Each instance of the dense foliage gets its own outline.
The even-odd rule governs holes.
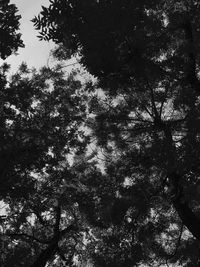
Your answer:
[[[2,0],[0,4],[0,34],[1,38],[0,43],[0,56],[3,60],[4,59],[8,56],[17,51],[19,47],[23,47],[23,43],[21,39],[21,34],[17,32],[19,29],[19,21],[21,16],[20,15],[16,15],[17,11],[17,9],[15,5],[14,4],[10,4],[10,0]]]
[[[104,168],[108,181],[115,180],[108,192],[116,201],[123,202],[121,206],[117,204],[117,220],[112,221],[113,227],[122,226],[128,216],[129,226],[133,233],[135,244],[140,245],[141,260],[157,264],[162,261],[177,262],[181,265],[196,266],[198,261],[198,251],[193,250],[192,255],[187,255],[185,250],[190,251],[189,247],[194,245],[195,239],[200,240],[199,215],[199,85],[199,32],[200,28],[199,19],[199,2],[182,0],[178,1],[165,0],[161,1],[76,1],[72,0],[66,1],[56,0],[51,2],[49,8],[44,8],[39,17],[33,20],[36,28],[40,29],[41,38],[54,40],[58,44],[62,44],[67,57],[78,55],[82,64],[92,74],[98,78],[98,86],[104,90],[104,94],[99,97],[95,96],[95,90],[90,102],[90,112],[94,115],[88,120],[98,147],[102,147],[106,154]],[[101,202],[112,203],[107,193],[102,197]],[[124,230],[119,243],[122,249],[123,239]],[[186,233],[182,225],[187,228],[192,235]],[[120,210],[123,210],[122,215],[123,220],[120,221]],[[165,244],[165,237],[170,245]],[[140,229],[144,236],[139,235]]]
[[[98,0],[51,0],[49,7],[42,7],[41,14],[33,19],[36,29],[40,30],[40,39],[53,40],[59,46],[53,53],[58,60],[67,60],[75,55],[89,74],[73,71],[67,77],[61,65],[51,69],[31,70],[23,63],[18,72],[8,80],[6,76],[7,65],[1,67],[2,82],[1,87],[1,136],[0,195],[5,214],[1,216],[1,266],[30,266],[34,267],[57,266],[131,267],[142,266],[199,266],[200,236],[200,171],[199,167],[200,149],[199,129],[200,105],[199,54],[200,6],[198,1],[182,0],[142,1]]]
[[[2,103],[1,169],[1,187],[0,194],[3,213],[1,217],[1,241],[2,251],[1,258],[2,266],[45,266],[48,261],[54,260],[55,255],[61,258],[56,260],[60,267],[63,261],[73,262],[74,255],[79,253],[75,249],[77,243],[83,239],[83,229],[87,229],[82,218],[81,212],[78,208],[78,202],[82,200],[80,196],[85,189],[79,178],[79,172],[84,175],[83,169],[79,171],[79,156],[85,149],[88,141],[81,129],[84,125],[86,107],[83,103],[82,98],[86,98],[81,82],[77,80],[75,71],[66,78],[58,65],[53,71],[45,67],[38,72],[34,70],[29,70],[26,65],[22,64],[17,73],[12,76],[7,84],[2,90],[3,94]],[[72,166],[72,157],[78,158]]]

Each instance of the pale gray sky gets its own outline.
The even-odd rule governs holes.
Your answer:
[[[52,42],[41,41],[37,38],[38,32],[34,29],[33,24],[30,20],[41,11],[41,5],[45,6],[49,6],[49,0],[11,0],[11,3],[15,3],[19,11],[19,13],[22,17],[20,21],[21,24],[20,29],[25,46],[25,48],[19,49],[18,52],[19,56],[12,55],[5,60],[7,63],[11,64],[11,70],[15,72],[17,68],[21,63],[23,61],[27,62],[29,67],[34,67],[38,68],[42,66],[47,64],[48,59],[49,55],[49,51],[55,46]],[[0,64],[2,64],[4,60],[0,60]]]

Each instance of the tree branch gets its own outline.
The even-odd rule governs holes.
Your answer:
[[[4,234],[7,236],[15,238],[13,239],[19,238],[17,239],[29,238],[27,239],[32,239],[32,240],[42,244],[49,244],[50,242],[50,240],[42,240],[38,238],[37,238],[34,236],[23,233],[12,233],[8,234]]]
[[[36,260],[30,267],[45,267],[47,263],[55,254],[58,248],[58,243],[59,239],[58,237],[54,239],[47,247],[47,248],[42,251]]]
[[[192,234],[195,237],[199,240],[200,240],[200,219],[191,209],[186,202],[182,204],[180,200],[175,200],[174,199],[173,204],[177,212],[183,223],[188,229]]]
[[[183,31],[184,29],[186,39],[188,42],[188,56],[189,60],[187,77],[186,77],[194,90],[195,90],[198,95],[200,94],[200,82],[197,77],[196,72],[196,60],[194,50],[195,50],[194,43],[194,38],[193,34],[192,25],[188,18],[182,24]]]
[[[30,267],[45,267],[47,263],[55,254],[58,250],[58,243],[61,237],[65,234],[70,232],[71,231],[77,231],[78,229],[76,226],[72,225],[69,226],[63,230],[56,233],[52,239],[51,243],[47,246],[47,248],[42,251],[36,260]],[[60,223],[60,208],[58,208],[57,211],[57,218],[55,226],[57,227],[58,223],[59,221]],[[56,229],[57,231],[57,228]]]
[[[56,215],[56,221],[54,227],[54,235],[58,234],[59,233],[59,229],[61,216],[61,208],[59,204],[58,205],[55,209]]]
[[[43,219],[41,215],[36,209],[32,207],[33,208],[31,208],[34,214],[35,214],[41,225],[46,226],[47,224],[47,222]]]
[[[168,177],[170,182],[174,188],[175,196],[172,201],[174,207],[183,223],[193,235],[195,237],[199,240],[200,240],[200,220],[188,205],[185,201],[182,194],[183,192],[182,187],[180,183],[182,177],[177,173],[176,166],[176,159],[177,161],[176,153],[176,149],[174,146],[171,131],[169,127],[165,124],[163,126],[163,130],[165,134],[165,137],[167,141],[167,146],[169,153],[169,163],[168,161],[169,169],[169,173]]]
[[[155,122],[160,122],[161,120],[160,116],[156,107],[154,94],[153,89],[150,85],[148,79],[146,79],[146,83],[148,87],[150,90],[151,100],[152,110],[152,114],[154,114],[154,118]]]

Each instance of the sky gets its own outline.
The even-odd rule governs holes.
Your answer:
[[[22,39],[26,47],[18,50],[18,56],[13,55],[9,56],[4,62],[11,64],[11,72],[15,72],[22,61],[26,62],[29,68],[34,67],[38,68],[42,66],[47,65],[49,57],[50,50],[53,49],[54,45],[52,42],[41,41],[37,38],[38,32],[34,29],[33,24],[30,20],[41,11],[41,5],[45,6],[49,6],[49,0],[10,0],[10,2],[16,5],[22,18],[21,18],[20,22],[21,26],[20,27],[20,31],[22,34]],[[0,66],[3,62],[3,60],[0,60]]]

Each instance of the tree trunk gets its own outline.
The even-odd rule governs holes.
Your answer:
[[[45,267],[48,261],[53,257],[57,250],[58,246],[58,240],[60,239],[56,238],[53,242],[49,244],[47,248],[42,251],[36,260],[30,267]]]
[[[175,192],[175,197],[173,201],[173,205],[183,223],[188,229],[192,234],[195,237],[199,240],[200,240],[200,219],[192,210],[189,206],[184,199],[183,190],[182,191],[181,180],[181,176],[175,173],[171,173],[173,174],[169,175],[169,178],[174,188]]]
[[[189,206],[184,199],[184,197],[181,182],[182,178],[181,175],[176,172],[176,163],[177,159],[176,154],[176,149],[174,145],[170,128],[164,125],[163,128],[167,142],[167,146],[169,153],[169,173],[168,177],[170,182],[174,188],[175,197],[173,201],[173,205],[183,223],[188,229],[192,234],[193,236],[199,240],[200,240],[200,219],[192,210]]]
[[[173,203],[174,207],[176,210],[179,216],[183,223],[188,229],[192,234],[193,236],[199,240],[200,240],[200,218],[197,217],[197,216],[191,209],[188,205],[187,203],[182,203],[178,200],[179,201],[175,200]]]

